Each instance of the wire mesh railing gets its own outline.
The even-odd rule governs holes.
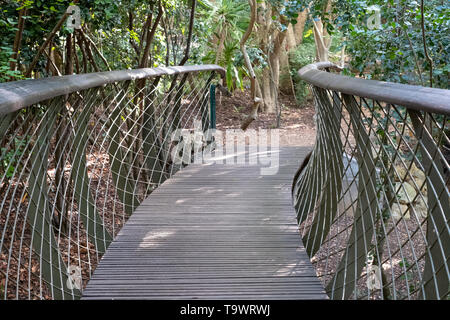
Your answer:
[[[299,70],[300,76],[311,85],[316,107],[317,136],[314,148],[307,163],[294,184],[294,201],[303,242],[320,279],[331,299],[449,299],[449,261],[450,251],[449,226],[450,208],[449,197],[450,175],[450,91],[351,78],[319,70],[335,68],[331,63],[317,63]]]
[[[175,154],[184,152],[178,147],[181,140],[200,126],[203,132],[210,127],[211,118],[209,104],[216,73],[224,77],[224,69],[214,65],[206,65],[119,71],[11,82],[0,85],[0,299],[78,299],[102,255],[137,206],[157,187],[188,163],[173,160]],[[209,142],[203,140],[201,148]]]

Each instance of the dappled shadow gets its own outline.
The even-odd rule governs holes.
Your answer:
[[[154,191],[136,210],[105,254],[84,293],[85,298],[114,297],[161,299],[160,298],[320,298],[326,297],[302,245],[290,196],[290,181],[299,163],[308,150],[300,149],[281,150],[278,175],[261,175],[260,170],[261,165],[238,165],[230,166],[222,164],[192,165],[180,171]]]

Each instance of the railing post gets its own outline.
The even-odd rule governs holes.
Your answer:
[[[216,90],[216,85],[212,84],[211,83],[210,90],[210,117],[211,121],[210,128],[212,129],[216,129],[216,98],[215,94]]]

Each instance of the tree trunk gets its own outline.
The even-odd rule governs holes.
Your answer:
[[[65,70],[65,74],[68,75],[72,75],[74,70],[73,65],[72,52],[73,54],[72,45],[72,34],[68,34],[66,38],[66,53]]]
[[[13,54],[11,58],[14,59],[10,61],[10,70],[12,71],[16,71],[17,69],[18,57],[21,45],[25,23],[25,19],[23,19],[23,16],[27,14],[27,10],[26,8],[22,8],[19,12],[18,25],[14,41],[13,48]]]
[[[316,56],[317,60],[322,61],[328,61],[329,51],[331,44],[331,38],[323,24],[322,20],[319,17],[319,20],[313,20],[313,26],[314,36],[316,47]],[[324,9],[324,13],[330,12],[332,7],[332,2],[330,0],[326,2]]]
[[[293,24],[289,24],[287,31],[287,46],[288,50],[294,49],[297,45],[295,33]]]
[[[277,94],[279,89],[280,71],[280,57],[285,41],[287,34],[287,30],[281,31],[277,30],[271,33],[274,35],[271,42],[269,48],[273,49],[268,52],[269,67],[268,65],[269,73],[269,85],[264,85],[264,90],[269,90],[269,92],[265,92],[266,97],[270,95],[270,100],[268,101],[265,100],[265,112],[271,114],[276,113],[277,109],[278,101]],[[286,24],[288,21],[282,20],[281,22]]]
[[[320,20],[317,21],[313,20],[313,24],[314,36],[316,47],[316,57],[319,62],[328,61],[329,49],[329,48],[331,44],[331,40],[328,35],[326,31],[326,29],[324,29],[322,21]]]
[[[295,92],[294,83],[291,74],[289,59],[289,52],[294,49],[299,45],[300,45],[303,39],[303,33],[308,11],[306,9],[299,13],[297,18],[297,22],[295,25],[289,24],[287,31],[285,45],[283,45],[281,49],[280,60],[280,80],[279,89],[281,93],[287,94],[291,94],[295,96]]]
[[[292,80],[290,67],[288,51],[287,51],[284,46],[283,48],[280,55],[280,80],[279,89],[281,93],[288,95],[290,95],[290,94],[295,96],[295,92],[293,80]]]
[[[162,16],[163,12],[161,2],[159,2],[158,5],[158,14],[152,27],[151,30],[147,30],[145,46],[141,59],[140,63],[139,68],[144,68],[148,67],[149,57],[150,46],[151,44]],[[148,27],[150,27],[151,23],[151,16],[146,21],[150,20]]]
[[[271,91],[270,82],[271,76],[270,69],[269,64],[270,66],[270,52],[272,32],[271,28],[272,26],[272,17],[271,13],[270,4],[263,2],[259,4],[260,8],[257,17],[258,27],[256,36],[259,43],[259,47],[268,58],[267,65],[262,71],[260,82],[261,82],[261,95],[263,99],[261,103],[261,108],[264,113],[275,108],[271,105],[273,101]]]
[[[296,38],[296,44],[297,46],[302,43],[303,37],[304,28],[307,18],[308,12],[307,8],[300,13],[297,19],[297,23],[293,26],[295,38]]]
[[[222,56],[223,51],[224,49],[226,34],[226,29],[222,29],[220,33],[220,37],[218,40],[218,48],[216,52],[215,64],[218,64]]]
[[[266,67],[263,71],[262,78],[262,90],[263,104],[262,108],[265,113],[269,113],[273,110],[275,109],[275,105],[273,105],[273,99],[272,95],[271,84],[270,85],[271,80],[270,67]]]
[[[257,4],[256,0],[248,0],[251,10],[251,14],[250,21],[249,25],[240,42],[240,48],[244,58],[244,62],[247,69],[248,69],[251,82],[251,93],[253,101],[253,105],[252,114],[248,116],[246,120],[242,123],[241,128],[242,130],[246,130],[252,121],[256,120],[261,99],[258,95],[258,90],[259,86],[254,70],[247,52],[245,44],[253,30],[257,17]]]

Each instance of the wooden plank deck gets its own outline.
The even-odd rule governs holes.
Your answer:
[[[260,175],[260,165],[191,165],[179,172],[163,184],[138,207],[104,255],[83,293],[83,299],[327,299],[326,294],[316,275],[302,244],[291,199],[290,188],[294,174],[309,148],[280,148],[280,169],[276,175]]]

